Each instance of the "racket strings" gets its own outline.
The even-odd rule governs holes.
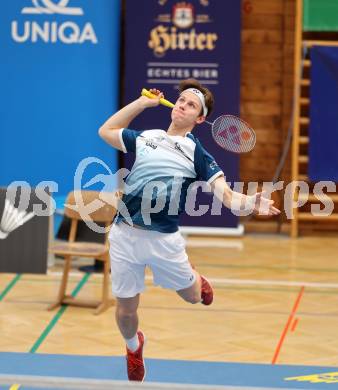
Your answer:
[[[217,144],[223,148],[231,151],[236,153],[240,153],[247,152],[253,149],[256,141],[256,137],[254,132],[245,122],[238,118],[230,115],[223,115],[215,120],[212,126],[212,134]]]

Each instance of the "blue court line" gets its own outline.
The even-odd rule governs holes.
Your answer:
[[[57,322],[65,311],[67,309],[68,305],[62,305],[58,311],[54,316],[42,333],[32,347],[29,352],[31,353],[35,353],[42,343],[46,338],[56,324]],[[75,297],[87,281],[90,276],[90,273],[86,273],[76,287],[71,294],[71,296]]]
[[[21,274],[17,274],[5,288],[0,295],[0,300],[1,302],[8,293],[14,286],[19,280],[20,279],[22,275]]]
[[[146,359],[147,373],[146,381],[170,383],[239,386],[247,387],[252,386],[262,388],[270,387],[304,389],[338,389],[338,383],[311,383],[310,381],[300,382],[296,380],[289,381],[285,378],[328,373],[338,373],[338,367],[307,366],[285,365],[255,364],[197,361],[152,359]],[[125,357],[89,356],[11,353],[0,353],[0,374],[7,375],[22,375],[67,377],[87,379],[99,379],[126,380]]]

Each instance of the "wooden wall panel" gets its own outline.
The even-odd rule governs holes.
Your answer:
[[[242,33],[241,37],[242,49],[241,78],[241,116],[255,128],[257,135],[257,145],[253,151],[241,156],[240,173],[241,180],[245,182],[256,182],[271,181],[279,162],[288,135],[289,129],[293,124],[291,120],[294,97],[294,57],[296,0],[242,0]],[[286,233],[289,229],[289,222],[282,213],[280,218],[268,219],[257,216],[245,224],[247,230],[256,231],[278,231],[278,226]],[[302,224],[302,231],[318,233],[319,229],[326,231],[333,230],[337,231],[337,223],[312,221]],[[289,151],[284,168],[279,179],[284,181],[284,189],[291,179],[291,151]],[[277,206],[283,209],[283,191],[272,194]],[[338,40],[338,35],[334,34],[331,38],[326,34],[326,39]],[[306,75],[309,69],[304,69]]]
[[[257,134],[257,144],[253,152],[241,156],[240,172],[241,180],[246,182],[253,181],[271,181],[279,161],[290,120],[292,104],[293,84],[293,49],[295,0],[242,0],[242,36],[241,93],[241,117],[253,126]],[[282,178],[287,180],[290,172],[289,163],[287,163]]]
[[[291,119],[293,103],[293,96],[294,92],[293,88],[294,78],[294,54],[295,26],[295,13],[296,7],[295,0],[286,0],[284,8],[284,36],[283,51],[284,55],[283,60],[283,72],[282,95],[282,143],[284,141],[291,125]],[[291,176],[291,153],[289,152],[285,166],[282,173],[282,179],[289,183]]]

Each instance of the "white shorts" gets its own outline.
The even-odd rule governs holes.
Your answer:
[[[187,288],[193,285],[196,278],[185,250],[185,241],[179,232],[171,233],[164,233],[131,227],[123,222],[113,225],[109,234],[112,284],[112,291],[115,296],[121,298],[131,298],[145,290],[145,269],[147,265],[153,273],[154,284],[166,288],[172,289],[176,291]]]

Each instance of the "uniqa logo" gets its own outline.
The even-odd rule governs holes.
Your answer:
[[[72,21],[67,21],[60,23],[56,21],[44,21],[42,24],[35,21],[24,21],[23,26],[19,26],[19,21],[12,21],[11,29],[12,37],[15,42],[22,43],[29,41],[33,43],[40,41],[47,43],[56,43],[60,41],[66,44],[82,44],[88,41],[97,44],[98,42],[94,29],[91,23],[87,22],[82,27],[78,24]],[[33,7],[26,7],[22,9],[21,14],[32,15],[44,14],[48,15],[57,14],[75,16],[80,16],[84,15],[82,8],[76,7],[67,7],[70,0],[60,0],[56,1],[48,0],[31,0]]]

